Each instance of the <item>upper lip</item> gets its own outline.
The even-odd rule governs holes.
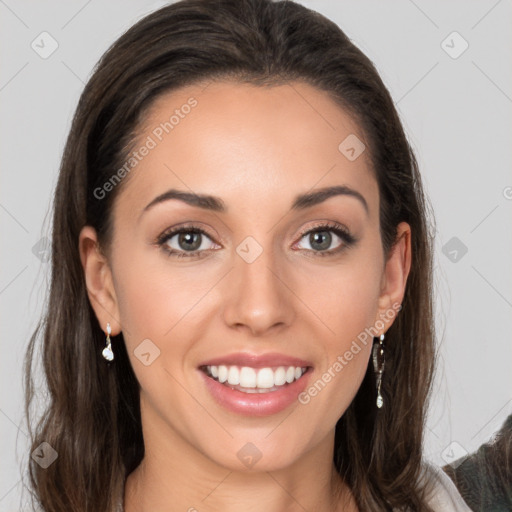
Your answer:
[[[274,353],[256,354],[243,352],[232,353],[202,362],[198,367],[207,366],[217,366],[221,365],[259,368],[277,366],[282,366],[287,367],[291,366],[298,367],[311,367],[312,363],[306,360],[278,353]]]

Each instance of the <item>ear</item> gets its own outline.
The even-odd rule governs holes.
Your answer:
[[[100,326],[106,333],[107,323],[111,323],[112,335],[117,335],[121,330],[120,318],[117,300],[113,283],[112,274],[108,261],[100,250],[95,229],[90,226],[85,226],[81,231],[79,237],[79,249],[80,257],[84,273],[87,291],[90,302],[98,320]]]
[[[405,292],[405,288],[411,265],[411,229],[408,223],[402,222],[397,226],[396,242],[392,248],[386,262],[381,282],[381,289],[378,304],[378,310],[376,320],[390,319],[389,310],[393,311],[395,315],[389,320],[387,320],[385,330],[389,329],[393,322],[398,312],[396,305],[402,303]]]

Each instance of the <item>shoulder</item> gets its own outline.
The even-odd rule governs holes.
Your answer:
[[[437,512],[471,512],[471,510],[465,502],[450,477],[439,467],[429,462],[425,461],[422,465],[422,478],[426,479],[428,493],[427,497],[429,505]]]

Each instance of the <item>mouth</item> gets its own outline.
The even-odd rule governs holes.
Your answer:
[[[313,364],[304,360],[279,354],[258,355],[243,353],[238,353],[207,361],[199,365],[198,369],[207,390],[218,405],[232,412],[250,416],[265,416],[277,413],[287,408],[297,401],[297,397],[306,387],[313,370]]]
[[[225,386],[238,391],[251,394],[258,393],[269,393],[278,391],[301,379],[310,367],[292,366],[286,366],[255,368],[250,366],[222,365],[207,365],[200,368],[207,376]]]

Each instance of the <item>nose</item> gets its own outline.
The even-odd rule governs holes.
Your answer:
[[[249,263],[237,254],[235,258],[234,267],[229,274],[230,281],[226,284],[225,296],[224,319],[228,326],[241,331],[246,330],[253,336],[262,337],[271,331],[274,335],[276,330],[283,329],[291,325],[295,316],[294,301],[294,296],[292,288],[287,280],[288,274],[285,270],[283,261],[277,269],[271,250],[264,250],[255,260]]]

